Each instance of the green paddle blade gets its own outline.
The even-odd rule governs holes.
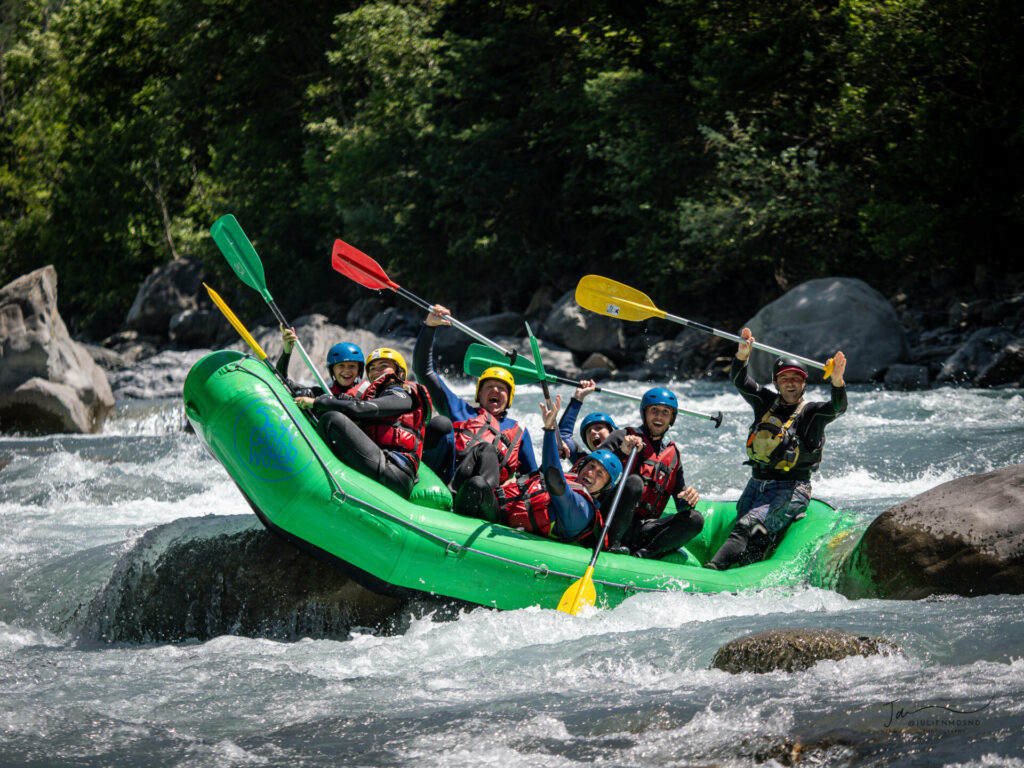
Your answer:
[[[488,368],[496,366],[509,370],[518,384],[533,383],[541,380],[535,367],[527,360],[518,355],[515,363],[510,364],[508,358],[502,353],[482,344],[474,343],[469,345],[464,357],[464,371],[468,376],[478,377]],[[554,378],[548,375],[547,380],[554,383]]]
[[[264,270],[261,260],[233,214],[225,214],[211,226],[210,233],[231,267],[243,283],[259,292],[268,303],[273,300],[266,286]]]
[[[551,400],[549,390],[547,385],[548,381],[539,347],[538,341],[533,334],[527,321],[525,325],[529,339],[536,370],[543,388],[544,397],[550,407]]]
[[[546,379],[546,375],[543,364],[538,342],[536,338],[533,334],[528,323],[524,323],[526,328],[529,340],[537,374],[542,381]]]
[[[594,605],[596,601],[596,591],[592,580],[593,564],[591,564],[581,579],[576,581],[566,590],[557,606],[557,610],[577,616],[583,608],[584,604]]]

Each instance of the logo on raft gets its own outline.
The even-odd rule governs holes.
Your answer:
[[[239,412],[234,425],[234,443],[236,455],[240,462],[253,476],[268,482],[280,482],[301,473],[312,461],[311,455],[301,466],[297,466],[299,451],[297,446],[302,440],[295,425],[276,401],[257,400],[248,404]]]

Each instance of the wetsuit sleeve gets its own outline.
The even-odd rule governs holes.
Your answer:
[[[542,451],[542,467],[550,496],[549,511],[556,523],[559,534],[565,540],[575,539],[593,521],[595,512],[591,503],[582,495],[568,488],[558,453],[558,440],[554,430],[545,430]]]
[[[538,471],[538,466],[531,438],[528,431],[524,426],[519,450],[520,474],[532,474]],[[556,442],[556,457],[557,455],[557,440]]]
[[[581,454],[581,447],[575,441],[573,434],[578,415],[581,409],[582,402],[574,398],[570,398],[569,402],[558,424],[558,430],[562,440],[568,447],[570,451],[569,462],[574,464],[579,458]]]
[[[738,360],[733,356],[730,372],[732,382],[744,400],[754,408],[757,419],[769,408],[774,399],[775,395],[754,381],[749,375],[747,362]]]
[[[276,369],[283,379],[287,380],[288,376],[288,371],[291,355],[291,351],[283,352],[278,359],[276,365]]]
[[[809,403],[801,416],[801,422],[804,427],[798,431],[809,446],[820,446],[823,440],[825,427],[846,411],[847,405],[846,387],[833,387],[831,389],[831,398],[829,402],[819,401]]]
[[[336,411],[348,416],[354,420],[373,418],[387,418],[401,415],[410,411],[415,407],[415,402],[410,394],[403,388],[398,385],[387,389],[372,400],[363,400],[345,396],[337,397],[326,395],[317,398],[314,404],[315,412]]]
[[[676,476],[676,481],[672,492],[673,500],[675,504],[676,511],[679,513],[688,513],[693,507],[686,501],[678,497],[678,494],[686,488],[686,483],[682,466],[681,465]]]
[[[616,454],[624,466],[628,458],[628,454],[622,451],[622,441],[628,434],[624,428],[612,431],[609,435],[598,447],[612,451]]]
[[[324,390],[318,386],[314,386],[310,388],[305,387],[290,379],[287,374],[290,362],[291,352],[282,352],[276,363],[275,368],[285,385],[295,397],[310,397],[315,398],[325,393]]]
[[[450,389],[434,366],[434,345],[437,327],[422,324],[413,352],[413,371],[418,381],[425,385],[437,410],[454,422],[469,419],[476,414],[476,409],[467,403]]]

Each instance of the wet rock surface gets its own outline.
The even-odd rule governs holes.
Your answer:
[[[718,650],[711,663],[711,667],[735,674],[744,672],[763,673],[781,670],[788,672],[802,671],[823,660],[838,660],[854,655],[866,656],[879,654],[888,655],[899,652],[895,644],[883,638],[860,635],[840,630],[824,628],[794,628],[771,630],[748,635],[729,642]]]
[[[851,597],[880,597],[900,599],[916,599],[935,594],[954,594],[968,596],[1024,593],[1024,465],[1012,465],[995,471],[963,477],[943,484],[887,510],[872,522],[851,555],[851,561],[836,589]]]
[[[99,431],[115,403],[106,375],[84,346],[71,338],[57,307],[57,273],[51,265],[22,276],[0,289],[0,430],[33,433],[93,433]]]
[[[304,637],[346,639],[353,628],[370,628],[376,631],[399,631],[413,614],[427,610],[443,615],[446,610],[457,610],[453,603],[425,600],[420,604],[378,594],[362,587],[339,570],[302,552],[265,530],[251,514],[181,519],[149,530],[119,561],[105,589],[91,603],[80,633],[81,642],[179,642],[231,635],[292,640]]]

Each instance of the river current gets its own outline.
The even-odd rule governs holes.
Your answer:
[[[479,608],[417,615],[397,635],[354,626],[348,638],[288,641],[227,635],[175,644],[108,644],[83,635],[84,609],[108,583],[118,561],[148,530],[184,517],[252,514],[231,481],[193,435],[183,431],[179,400],[125,401],[99,436],[0,437],[0,766],[208,767],[259,766],[610,766],[885,765],[1024,766],[1024,596],[940,597],[917,601],[854,600],[814,587],[711,595],[637,594],[613,610],[590,610],[580,617],[537,608],[503,612]],[[868,522],[892,505],[954,478],[1024,461],[1024,399],[1019,392],[945,388],[919,393],[898,393],[851,386],[850,409],[828,429],[825,461],[814,482],[814,495]],[[684,409],[725,415],[723,426],[681,415],[670,434],[683,450],[687,480],[707,498],[736,499],[746,479],[742,447],[750,409],[725,383],[687,382],[675,387]],[[885,637],[899,644],[902,654],[821,662],[805,672],[731,675],[708,667],[719,646],[746,633],[778,627],[829,627]],[[539,390],[521,386],[514,404],[540,447]],[[636,403],[592,394],[582,410],[608,410],[622,426],[636,421]],[[647,385],[616,381],[615,389],[639,395]]]

